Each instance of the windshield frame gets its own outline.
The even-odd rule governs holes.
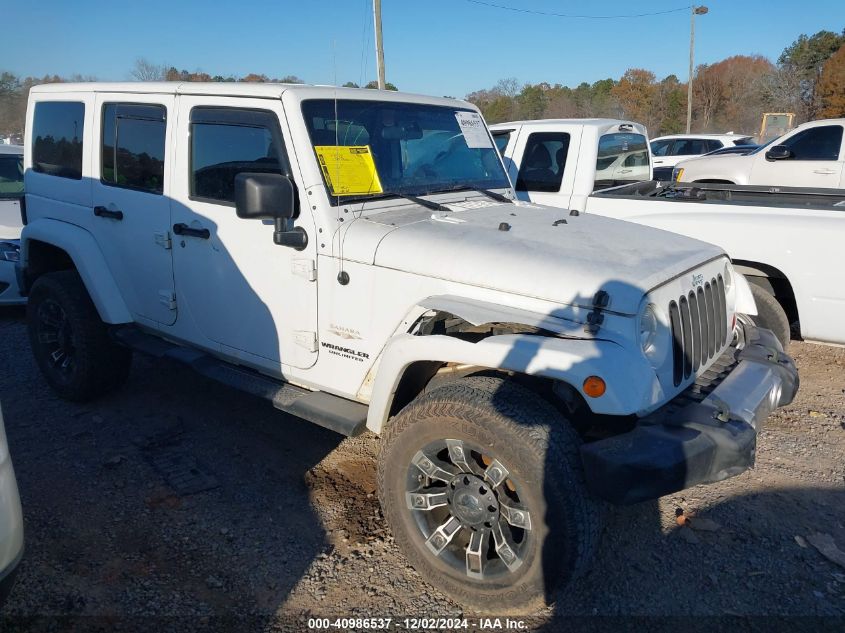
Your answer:
[[[466,150],[489,151],[500,171],[482,179],[462,178],[431,180],[413,180],[406,184],[407,176],[403,173],[396,184],[383,183],[382,191],[378,192],[343,195],[335,195],[321,170],[321,181],[330,205],[334,207],[349,203],[361,203],[406,195],[421,196],[481,190],[513,190],[505,165],[490,130],[484,121],[484,130],[490,146],[478,148],[466,146]],[[353,118],[343,111],[344,107],[372,109],[377,112],[380,107],[390,110],[419,108],[426,111],[436,110],[454,114],[461,112],[480,114],[478,110],[461,103],[449,104],[435,104],[410,100],[406,101],[375,99],[353,99],[346,97],[336,100],[329,97],[308,97],[300,101],[299,105],[312,158],[319,164],[316,148],[320,143],[316,142],[313,125],[314,109],[321,106],[316,104],[330,104],[337,109],[337,120],[346,121],[350,127],[357,124],[370,133],[359,118]],[[464,133],[455,121],[455,130],[432,129],[432,134],[452,132],[447,141],[451,141]],[[491,165],[488,158],[478,154],[480,164],[489,171]],[[393,140],[400,142],[400,151],[408,151],[401,143],[417,138],[401,139],[383,139],[383,144]],[[371,150],[378,169],[379,158],[376,151]],[[402,157],[398,160],[403,163],[406,158]]]

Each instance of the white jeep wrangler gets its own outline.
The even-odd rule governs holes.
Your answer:
[[[631,223],[517,201],[486,126],[474,106],[460,101],[370,90],[264,84],[58,84],[31,89],[25,156],[27,224],[23,231],[18,277],[28,300],[28,325],[34,355],[49,384],[65,399],[88,400],[124,383],[134,349],[188,363],[201,373],[270,400],[275,407],[351,436],[367,428],[383,437],[379,468],[380,499],[386,519],[408,558],[425,578],[458,601],[480,609],[531,610],[587,566],[599,535],[603,502],[631,503],[736,475],[754,464],[757,429],[772,410],[793,400],[798,384],[795,366],[769,331],[754,328],[739,312],[755,312],[749,289],[718,247]]]

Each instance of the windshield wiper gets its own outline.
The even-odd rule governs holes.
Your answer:
[[[472,191],[483,194],[496,201],[507,203],[513,203],[513,200],[508,197],[493,191],[487,189],[466,185],[426,192],[427,194],[455,192],[468,191]]]
[[[365,202],[375,200],[380,200],[394,198],[401,198],[432,210],[443,211],[452,211],[449,208],[439,203],[421,198],[413,195],[397,192],[384,192],[382,193],[346,198],[342,201],[346,203]]]

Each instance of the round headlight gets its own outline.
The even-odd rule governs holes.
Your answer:
[[[640,342],[643,353],[647,354],[653,349],[658,325],[657,320],[656,309],[653,304],[648,304],[645,308],[640,318],[639,333],[640,331]]]
[[[727,293],[731,290],[733,282],[733,271],[732,266],[730,262],[725,264],[724,275],[724,279],[725,289]]]

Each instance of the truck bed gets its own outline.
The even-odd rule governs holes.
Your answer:
[[[839,189],[808,188],[702,183],[670,183],[655,181],[648,181],[606,189],[590,195],[595,198],[618,198],[662,200],[724,205],[742,205],[787,208],[815,208],[845,211],[845,190]]]

